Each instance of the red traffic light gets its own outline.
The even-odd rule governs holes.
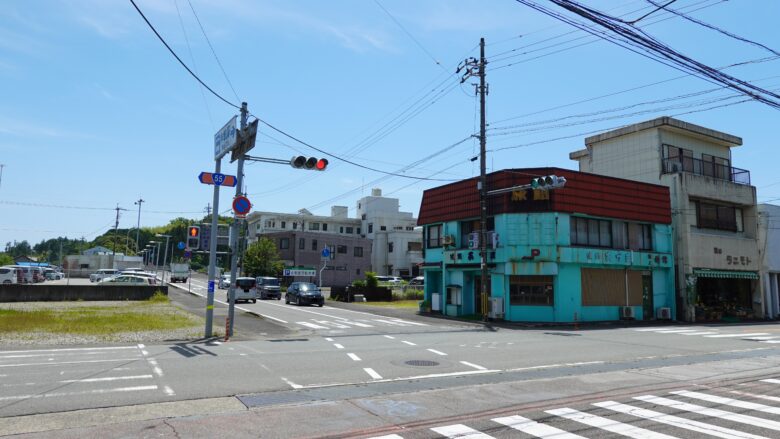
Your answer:
[[[328,160],[323,158],[319,159],[315,157],[298,156],[294,156],[290,161],[290,165],[294,168],[298,169],[315,170],[321,171],[325,170],[328,164]]]
[[[191,237],[199,237],[200,228],[197,226],[190,226],[188,229],[188,236]]]

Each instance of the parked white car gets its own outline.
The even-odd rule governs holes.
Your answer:
[[[121,274],[116,276],[110,277],[99,281],[99,284],[104,285],[153,285],[156,283],[154,279],[135,275],[127,275]]]
[[[4,266],[6,267],[0,267],[0,284],[17,284],[19,275],[17,271],[18,269],[14,267]]]
[[[376,276],[377,280],[380,284],[389,284],[393,286],[400,285],[404,282],[403,281],[400,277],[394,276]]]
[[[90,275],[90,282],[99,282],[105,279],[116,275],[120,273],[119,270],[113,269],[99,269],[98,271]]]

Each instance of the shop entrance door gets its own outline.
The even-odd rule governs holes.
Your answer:
[[[653,294],[652,275],[648,274],[642,274],[642,286],[643,308],[643,320],[650,320],[654,319],[653,310],[654,312]]]

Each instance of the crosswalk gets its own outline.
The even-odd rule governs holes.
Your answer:
[[[780,344],[780,333],[776,332],[772,333],[766,332],[750,331],[744,330],[740,331],[732,329],[721,330],[720,328],[702,327],[681,327],[672,326],[668,327],[658,327],[631,329],[632,331],[639,332],[659,334],[665,334],[687,336],[697,336],[705,338],[720,339],[738,339],[770,344]]]
[[[308,329],[319,330],[350,329],[360,328],[391,327],[420,327],[429,325],[422,323],[410,321],[398,318],[393,318],[388,317],[384,318],[377,318],[355,319],[338,318],[333,320],[311,319],[304,321],[298,321],[294,323]]]
[[[534,412],[484,419],[478,418],[461,423],[455,423],[373,437],[369,439],[435,438],[484,439],[512,437],[530,437],[548,439],[580,439],[608,437],[626,437],[638,439],[678,439],[713,437],[728,439],[767,439],[780,437],[780,383],[780,379],[770,378],[706,391],[684,389],[667,392],[663,395],[643,394],[627,397],[627,401],[605,400],[573,407],[560,407]]]

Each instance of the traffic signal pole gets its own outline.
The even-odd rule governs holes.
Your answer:
[[[229,323],[226,329],[229,337],[233,336],[235,301],[235,290],[237,274],[237,266],[239,253],[238,242],[238,236],[240,229],[239,224],[241,220],[235,214],[233,223],[231,225],[230,241],[231,255],[231,280],[228,292],[229,299],[228,318]],[[237,162],[236,188],[235,197],[242,195],[245,154],[241,153],[238,157]],[[240,117],[240,129],[239,133],[245,133],[247,126],[248,111],[246,102],[242,102]],[[211,230],[217,230],[215,224]],[[216,238],[212,241],[216,242]]]
[[[217,247],[217,239],[210,239],[208,275],[208,284],[207,297],[206,316],[205,337],[208,338],[212,336],[214,302],[216,269]],[[219,192],[220,186],[214,185],[213,191],[212,230],[217,230],[219,206]],[[221,158],[215,160],[215,173],[221,173]]]

